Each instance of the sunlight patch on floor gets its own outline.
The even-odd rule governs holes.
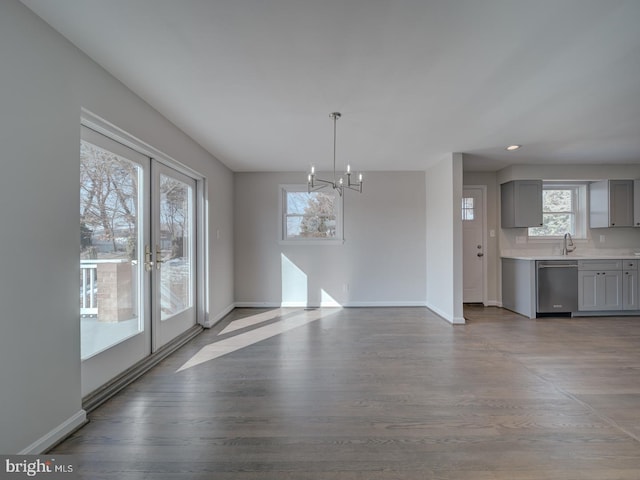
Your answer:
[[[234,331],[274,319],[284,314],[293,312],[299,309],[289,309],[278,308],[258,314],[252,315],[248,317],[236,320],[232,322],[220,332],[220,335],[226,334]]]
[[[206,345],[177,370],[176,373],[190,368],[220,357],[285,332],[313,322],[329,315],[335,314],[339,309],[335,308],[327,308],[329,309],[301,310],[295,314],[287,316],[281,320],[247,332]],[[249,317],[241,320],[247,321],[254,317]]]

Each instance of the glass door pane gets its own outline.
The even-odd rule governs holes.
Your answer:
[[[195,213],[195,180],[161,164],[154,164],[154,183],[157,187],[154,197],[154,242],[156,267],[155,286],[155,310],[154,324],[156,349],[164,344],[196,323],[195,294],[195,248],[196,244]]]

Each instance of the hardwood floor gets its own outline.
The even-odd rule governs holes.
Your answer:
[[[90,423],[52,451],[59,454],[76,454],[82,478],[92,479],[392,480],[414,479],[461,480],[636,480],[640,478],[640,317],[530,320],[502,309],[466,306],[467,325],[453,327],[424,308],[361,308],[311,311],[238,309],[213,329],[205,332],[90,415]]]

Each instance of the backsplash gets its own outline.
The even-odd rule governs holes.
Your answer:
[[[640,228],[604,228],[602,229],[589,229],[587,234],[589,238],[573,240],[576,247],[575,253],[581,255],[628,255],[640,250]],[[500,256],[523,255],[531,256],[540,255],[558,255],[562,253],[563,239],[553,240],[528,239],[526,227],[519,229],[500,229]]]

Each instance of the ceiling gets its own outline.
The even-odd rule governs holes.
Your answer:
[[[349,161],[355,169],[366,171],[421,170],[451,152],[465,152],[464,170],[491,171],[513,164],[640,164],[640,0],[213,0],[21,0],[27,6],[234,171],[306,171],[312,162],[319,169],[331,169],[333,125],[328,113],[338,111],[343,114],[337,125],[337,164]],[[519,151],[506,152],[504,146],[515,143],[524,145]]]

